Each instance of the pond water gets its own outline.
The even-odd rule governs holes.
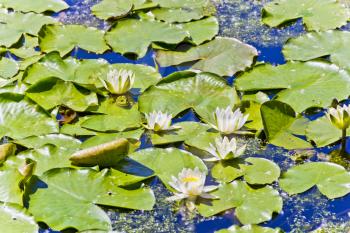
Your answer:
[[[261,8],[266,1],[230,0],[215,1],[218,11],[218,17],[220,21],[220,35],[237,38],[257,48],[259,52],[258,61],[263,61],[275,64],[281,64],[285,63],[281,50],[283,44],[288,38],[297,36],[305,32],[301,20],[282,29],[273,29],[261,24]],[[114,209],[106,209],[113,222],[114,229],[118,232],[187,232],[210,233],[220,229],[229,227],[234,224],[239,224],[232,211],[227,212],[219,216],[208,218],[188,215],[176,210],[173,204],[166,202],[165,197],[171,195],[158,180],[154,180],[151,185],[156,193],[157,203],[153,211],[143,211],[119,212]],[[284,204],[282,213],[274,216],[272,220],[262,225],[272,227],[279,227],[286,232],[309,232],[321,226],[330,226],[330,229],[338,229],[333,232],[349,232],[350,210],[350,195],[330,201],[315,188],[301,194],[290,197],[275,185],[282,195]],[[327,160],[326,154],[338,148],[339,145],[307,151],[290,151],[272,146],[262,147],[259,142],[253,139],[247,139],[249,146],[247,154],[259,157],[268,158],[278,163],[283,171],[287,169],[296,163],[292,156],[305,155],[311,161],[323,161]],[[66,0],[72,8],[56,15],[64,23],[78,23],[105,29],[109,26],[106,22],[99,20],[91,15],[89,8],[99,0]],[[82,50],[78,49],[72,52],[71,56],[81,59],[103,58],[112,63],[134,63],[155,66],[153,57],[154,53],[150,50],[145,57],[139,60],[132,60],[112,52],[101,55],[92,54]],[[175,122],[184,121],[198,121],[194,113],[191,110],[178,119],[174,119]],[[160,67],[160,73],[165,76],[179,70],[186,69],[186,67],[172,67],[164,68]],[[152,146],[144,136],[141,148],[151,147]],[[43,228],[41,232],[54,232]],[[234,76],[227,81],[234,82]],[[174,145],[180,147],[183,145]]]

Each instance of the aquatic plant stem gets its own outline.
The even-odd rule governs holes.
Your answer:
[[[340,156],[342,156],[349,157],[346,152],[346,143],[347,129],[345,128],[346,129],[342,129],[342,136],[341,143]]]

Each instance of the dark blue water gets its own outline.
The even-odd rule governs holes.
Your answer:
[[[261,225],[272,227],[279,227],[286,232],[308,232],[319,227],[322,223],[336,223],[349,221],[349,211],[350,195],[334,200],[329,200],[325,197],[321,195],[317,189],[314,188],[304,193],[291,197],[289,197],[280,190],[280,192],[284,200],[283,212],[277,215],[270,221]],[[142,64],[156,67],[154,59],[154,51],[150,50],[145,57],[138,60],[129,59],[113,52],[108,52],[102,55],[93,54],[76,48],[70,55],[79,59],[93,59],[102,58],[111,63],[125,63]],[[210,233],[220,229],[229,227],[234,224],[239,224],[239,222],[234,216],[233,211],[227,213],[209,220],[201,219],[194,219],[193,223],[193,232],[206,233]],[[281,51],[282,43],[276,43],[268,44],[257,41],[249,41],[250,44],[257,48],[259,55],[257,61],[270,63],[276,65],[285,63],[283,55]],[[283,171],[284,171],[293,165],[293,161],[284,155],[289,152],[273,146],[267,146],[266,150],[258,152],[252,156],[268,158],[278,163]],[[173,123],[184,121],[198,121],[198,119],[193,111],[189,111],[180,117],[174,119]],[[186,69],[188,67],[159,67],[159,71],[163,77],[177,71]],[[66,0],[70,4],[74,7],[68,11],[67,15],[72,14],[79,9],[79,4],[86,4],[82,1]],[[334,145],[323,148],[317,148],[315,152],[327,154],[334,150],[339,149],[339,145]],[[285,30],[293,30],[299,33],[304,31],[300,21]],[[179,229],[184,222],[179,214],[175,214],[171,220],[177,224]],[[153,147],[145,134],[141,139],[142,141],[141,148]],[[155,210],[151,214],[160,224],[165,220],[160,217],[155,213],[163,207],[157,205]],[[107,26],[95,19],[89,23],[101,27]],[[146,213],[136,211],[130,214],[130,219],[139,219],[134,216]],[[158,180],[153,182],[152,187],[157,187],[162,186]],[[313,120],[323,115],[321,112],[310,117]],[[229,77],[228,84],[233,85],[235,77]],[[168,194],[166,189],[160,188],[161,191],[155,191],[156,195],[160,192],[164,192]],[[318,157],[314,156],[309,159],[316,162]],[[118,214],[111,219],[118,220]],[[350,148],[350,141],[348,140],[348,148]],[[116,224],[116,230],[120,230]],[[220,10],[224,13],[225,8]],[[99,1],[89,1],[95,3]],[[273,186],[278,189],[278,185]],[[178,232],[175,227],[174,232]],[[243,14],[242,17],[248,17]],[[182,145],[175,145],[180,147]],[[136,229],[139,227],[135,225]]]

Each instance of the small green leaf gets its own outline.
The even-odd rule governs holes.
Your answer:
[[[256,184],[262,185],[263,184],[270,184],[277,180],[279,178],[280,174],[280,169],[278,165],[271,161],[266,159],[260,158],[254,158],[250,157],[252,158],[247,158],[245,161],[249,163],[251,165],[241,165],[241,168],[244,172],[244,178],[246,182],[253,185]]]

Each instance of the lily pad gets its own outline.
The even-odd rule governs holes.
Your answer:
[[[196,21],[186,23],[182,24],[178,24],[178,26],[182,28],[189,33],[191,39],[190,40],[193,44],[198,45],[202,44],[203,42],[208,41],[215,37],[218,34],[219,30],[219,25],[218,20],[214,17],[209,17],[204,19]]]
[[[45,145],[39,148],[27,150],[20,153],[15,156],[11,156],[3,165],[7,168],[14,168],[24,166],[27,159],[30,159],[36,162],[34,174],[40,176],[45,172],[51,169],[55,168],[59,168],[70,167],[71,165],[69,158],[73,152],[77,150],[77,147],[76,149],[57,147],[53,145]]]
[[[97,17],[105,20],[113,18],[120,18],[125,16],[129,13],[134,10],[143,9],[143,8],[146,4],[146,0],[103,0],[91,8],[92,13]]]
[[[166,8],[172,8],[189,7],[187,8],[194,7],[201,7],[208,4],[209,1],[207,0],[175,0],[177,1],[171,0],[151,0],[155,3],[159,4],[159,6]]]
[[[26,0],[0,0],[0,4],[6,8],[10,8],[17,11],[27,12],[31,12],[42,13],[47,11],[58,12],[68,8],[70,6],[62,0],[38,0],[30,2]]]
[[[350,173],[346,171],[344,167],[333,163],[323,162],[310,162],[312,163],[307,163],[293,167],[283,174],[280,180],[280,187],[290,195],[301,193],[306,191],[316,185],[319,191],[330,199],[338,198],[347,195],[350,191]]]
[[[22,139],[31,136],[37,136],[49,134],[58,132],[58,126],[57,122],[53,119],[39,107],[21,96],[17,95],[12,95],[4,93],[5,94],[0,94],[0,110],[1,115],[0,130],[0,136],[8,136],[14,139]]]
[[[0,220],[2,224],[1,228],[3,232],[10,233],[17,233],[21,232],[32,233],[37,233],[39,229],[39,228],[33,217],[27,212],[27,210],[20,206],[15,204],[7,203],[0,203]]]
[[[13,168],[11,169],[1,170],[0,173],[0,186],[1,184],[0,201],[3,202],[15,203],[22,206],[23,204],[22,195],[23,197],[23,191],[20,187],[21,182],[24,178],[21,173],[16,169],[18,168]]]
[[[74,84],[70,82],[66,82],[56,78],[47,78],[36,83],[31,86],[26,91],[26,95],[32,100],[45,109],[50,110],[58,106],[65,106],[75,111],[84,111],[91,106],[98,106],[98,101],[96,93],[90,92],[81,88],[78,89]]]
[[[75,48],[78,47],[85,50],[99,54],[105,52],[108,48],[105,42],[104,37],[104,32],[92,27],[87,27],[80,25],[47,25],[42,28],[39,34],[39,44],[42,51],[47,53],[49,52],[58,51],[62,57],[70,52]]]
[[[279,229],[274,229],[266,227],[262,227],[257,225],[247,225],[240,227],[236,225],[234,225],[230,227],[230,228],[217,231],[214,233],[281,233],[281,230]]]
[[[263,104],[261,108],[261,113],[264,126],[265,133],[270,143],[279,146],[283,147],[287,149],[299,149],[312,148],[311,144],[297,136],[295,131],[293,131],[293,125],[296,121],[296,114],[292,108],[287,104],[277,101],[270,101]]]
[[[226,84],[225,80],[215,75],[207,73],[201,73],[197,74],[192,72],[177,72],[165,78],[155,86],[150,88],[141,95],[139,99],[139,107],[141,112],[147,113],[155,111],[159,111],[166,112],[174,116],[183,111],[190,108],[194,109],[197,114],[206,121],[210,121],[213,120],[213,113],[217,107],[225,108],[228,106],[233,106],[239,102],[239,99],[234,89]]]
[[[40,179],[47,184],[47,188],[41,189],[40,187],[35,193],[30,196],[29,206],[29,210],[34,216],[37,221],[44,222],[50,226],[53,230],[61,230],[72,227],[80,231],[92,229],[104,230],[107,231],[111,230],[111,222],[107,215],[98,205],[110,206],[133,209],[149,210],[153,207],[155,200],[153,192],[147,188],[141,188],[133,190],[126,190],[118,187],[114,184],[113,180],[106,170],[100,172],[90,169],[77,170],[66,168],[64,169],[53,169],[43,175]]]
[[[14,143],[24,146],[24,147],[37,149],[47,144],[56,145],[54,146],[61,147],[71,149],[79,148],[81,144],[81,141],[75,138],[62,134],[50,134],[46,135],[38,136],[33,136],[26,138],[18,140],[15,140]]]
[[[256,67],[250,71],[245,73],[236,80],[235,85],[238,91],[282,90],[276,94],[275,99],[288,104],[297,112],[300,113],[309,108],[314,107],[327,107],[332,103],[333,99],[337,99],[341,100],[345,99],[349,96],[350,82],[350,77],[348,73],[334,65],[321,61],[312,61],[308,62],[289,62],[286,64],[278,66],[267,65],[261,65]]]
[[[159,177],[166,186],[168,186],[168,182],[172,180],[171,177],[173,176],[177,177],[183,168],[189,168],[193,169],[197,167],[203,172],[207,172],[207,169],[205,165],[202,160],[197,157],[186,151],[174,148],[161,149],[157,148],[151,148],[138,151],[129,155],[131,160],[138,163],[152,170],[153,170],[154,174]]]
[[[15,60],[4,57],[0,60],[0,77],[6,79],[12,78],[13,77],[18,73],[19,69],[19,65]]]
[[[263,9],[263,22],[268,25],[273,27],[281,25],[290,21],[293,21],[297,19],[302,18],[304,23],[308,30],[322,31],[330,29],[338,28],[346,24],[349,18],[349,14],[348,9],[343,6],[339,1],[325,0],[321,0],[317,1],[317,3],[313,0],[275,0],[266,4]],[[334,14],[335,11],[338,14]]]
[[[166,66],[179,65],[187,62],[194,61],[194,63],[190,68],[213,73],[222,76],[231,76],[239,71],[243,71],[252,65],[254,57],[258,54],[255,48],[240,41],[233,38],[217,37],[214,40],[196,47],[194,47],[184,52],[176,51],[157,51],[157,62],[162,66]]]
[[[148,49],[152,42],[162,42],[170,44],[177,44],[183,41],[187,37],[189,36],[187,32],[176,26],[162,22],[153,20],[146,20],[128,19],[119,21],[113,26],[111,30],[107,32],[105,37],[108,43],[112,48],[116,52],[123,54],[131,53],[135,54],[139,57],[144,57]]]
[[[342,131],[337,128],[328,120],[326,116],[317,119],[309,123],[306,129],[306,135],[308,139],[314,142],[318,146],[316,147],[321,147],[326,146],[335,142],[341,139],[342,135]],[[348,130],[346,135],[350,136],[350,130]]]
[[[210,204],[200,203],[198,209],[200,214],[206,217],[212,216],[219,213],[232,208],[236,208],[235,211],[236,216],[242,224],[256,224],[270,220],[274,212],[278,213],[282,211],[282,198],[280,197],[278,192],[269,186],[257,189],[252,188],[244,182],[240,181],[233,181],[232,183],[226,184],[222,184],[217,191],[211,193],[220,199],[213,200]]]
[[[350,69],[350,52],[348,46],[347,46],[350,42],[350,32],[346,31],[342,31],[332,30],[333,31],[319,32],[314,32],[308,33],[299,37],[290,39],[285,45],[283,49],[283,53],[286,59],[291,60],[296,60],[305,61],[313,59],[330,55],[330,60],[335,64],[344,69]]]
[[[241,168],[244,172],[244,178],[246,182],[253,185],[254,184],[260,184],[258,185],[266,184],[270,184],[277,180],[279,178],[280,174],[280,169],[278,165],[271,161],[266,159],[260,158],[247,158],[245,161],[251,164],[249,165],[241,165]]]
[[[244,171],[240,167],[243,162],[241,159],[233,159],[231,160],[221,161],[217,163],[212,167],[211,171],[211,175],[218,181],[227,183],[231,182],[239,177],[243,176],[244,175]]]
[[[11,143],[6,143],[1,145],[0,146],[0,164],[1,164],[10,156],[14,155],[16,151],[16,149],[17,149],[15,144]]]
[[[31,13],[10,12],[9,13],[5,12],[0,12],[0,46],[10,47],[14,44],[19,41],[23,34],[27,34],[35,36],[38,34],[43,25],[48,24],[53,24],[57,22],[56,20],[50,17],[39,14]]]

